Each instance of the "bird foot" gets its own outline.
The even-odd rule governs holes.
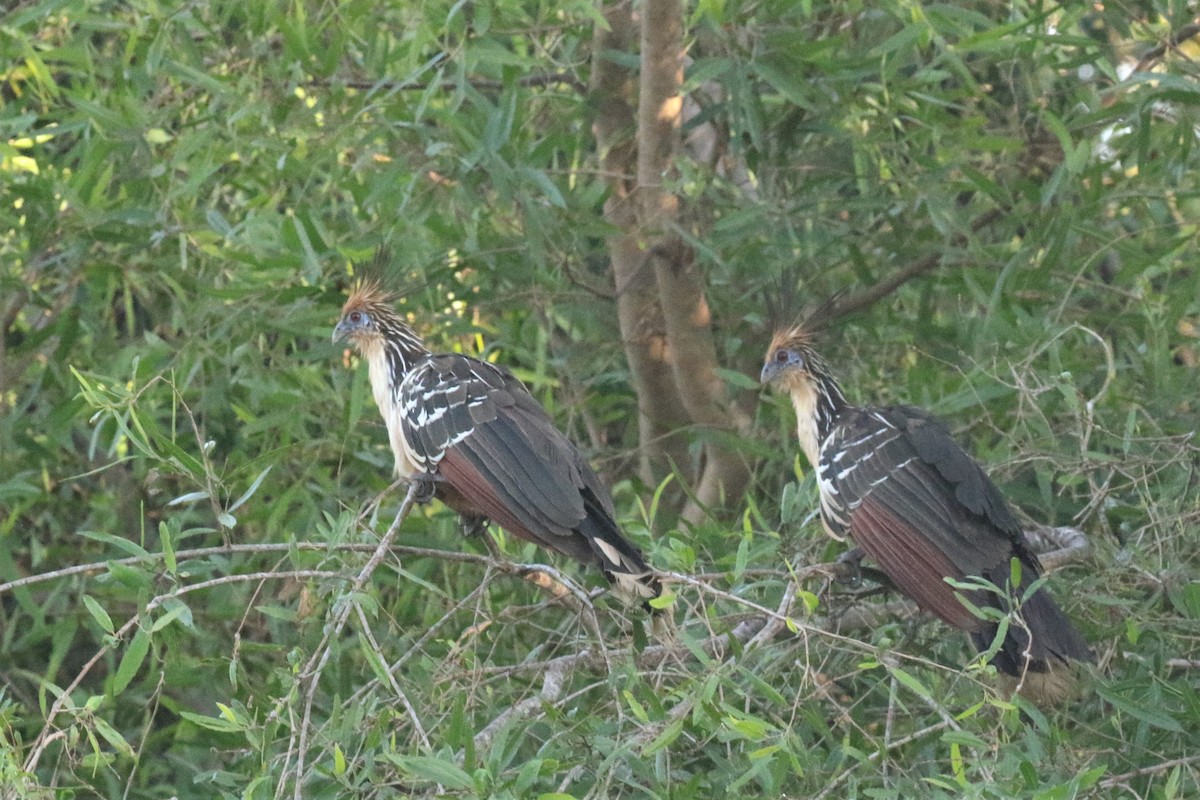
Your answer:
[[[473,514],[460,514],[459,520],[462,534],[464,537],[471,538],[486,535],[488,527],[488,522],[487,518],[481,515]]]
[[[865,556],[864,552],[857,546],[839,555],[836,561],[839,573],[835,577],[838,583],[854,588],[860,585],[863,577],[861,564]]]
[[[414,502],[418,504],[424,504],[433,500],[436,494],[437,480],[433,475],[422,475],[413,479],[416,488],[416,492],[414,496]]]

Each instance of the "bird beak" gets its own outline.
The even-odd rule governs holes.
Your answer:
[[[339,320],[338,324],[335,327],[332,334],[332,343],[337,343],[339,340],[344,338],[349,332],[349,326],[345,324],[345,320]]]
[[[777,375],[780,367],[777,363],[772,360],[765,363],[760,375],[760,383],[765,386],[770,385]]]

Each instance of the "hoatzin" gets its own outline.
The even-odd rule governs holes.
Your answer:
[[[981,619],[956,597],[958,591],[974,605],[1016,612],[992,661],[1000,673],[1022,679],[1022,694],[1036,702],[1053,702],[1069,691],[1073,678],[1065,663],[1093,659],[1086,643],[1043,587],[1038,589],[1015,610],[1007,597],[1022,598],[1041,568],[1005,498],[977,464],[955,442],[943,423],[927,412],[913,407],[862,407],[850,405],[821,355],[814,348],[812,333],[804,324],[778,332],[770,343],[760,381],[790,395],[797,416],[799,445],[816,471],[821,519],[828,534],[839,540],[849,537],[857,546],[851,557],[868,555],[899,591],[955,628],[966,631],[981,652],[991,647],[999,629],[997,621]],[[956,589],[946,579],[961,581],[979,577],[1001,589]],[[1020,584],[1012,586],[1013,558],[1019,562]]]
[[[662,588],[637,547],[624,538],[615,521],[611,497],[578,449],[552,423],[548,415],[521,382],[501,367],[461,354],[429,352],[416,332],[392,309],[393,297],[374,282],[361,282],[347,298],[332,340],[347,339],[367,362],[374,399],[386,424],[398,479],[427,483],[422,499],[435,496],[462,516],[467,531],[479,531],[489,519],[514,535],[600,569],[624,598],[644,600],[658,596]]]

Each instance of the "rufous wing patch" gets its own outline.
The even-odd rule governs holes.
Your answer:
[[[899,590],[922,607],[956,628],[968,631],[976,630],[982,623],[956,598],[955,589],[944,580],[948,577],[962,578],[950,559],[917,529],[891,514],[879,504],[868,498],[852,513],[850,536],[893,582]]]

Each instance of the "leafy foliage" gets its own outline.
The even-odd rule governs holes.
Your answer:
[[[913,278],[833,332],[827,347],[857,399],[922,404],[947,417],[1020,508],[1041,522],[1081,526],[1094,547],[1088,565],[1054,574],[1049,585],[1095,646],[1101,669],[1068,709],[1017,708],[958,638],[928,619],[854,618],[881,605],[826,585],[807,568],[839,553],[814,524],[811,477],[796,457],[786,408],[762,403],[759,441],[735,443],[759,466],[739,516],[677,530],[663,524],[662,489],[631,478],[636,416],[603,257],[605,177],[598,174],[587,87],[594,57],[593,45],[594,3],[128,2],[29,0],[0,15],[0,410],[0,794],[33,797],[358,797],[450,793],[466,797],[738,796],[1005,797],[1195,797],[1200,580],[1195,445],[1200,277],[1193,263],[1200,203],[1195,75],[1185,7],[1149,1],[1136,7],[705,0],[690,7],[688,89],[700,103],[689,132],[712,126],[720,157],[681,160],[677,192],[687,200],[687,235],[705,271],[730,390],[748,400],[768,322],[763,300],[785,276],[802,304],[911,270]],[[672,583],[679,648],[647,642],[635,614],[601,598],[594,616],[551,602],[514,567],[546,556],[501,536],[499,562],[442,508],[419,508],[401,522],[394,548],[364,587],[354,582],[401,501],[363,370],[326,339],[352,269],[384,245],[415,322],[438,347],[480,352],[513,368],[613,482],[622,523],[660,568],[698,577]],[[755,621],[775,635],[723,638]]]

